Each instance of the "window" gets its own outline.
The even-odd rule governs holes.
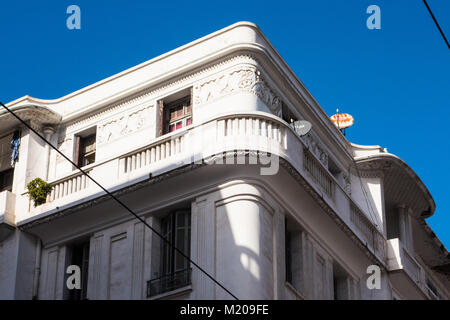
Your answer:
[[[285,221],[285,262],[286,282],[290,283],[298,292],[302,292],[302,269],[303,260],[302,253],[302,235],[301,231],[295,221],[291,221],[287,218]]]
[[[338,264],[335,261],[333,264],[333,296],[334,300],[350,300],[352,296],[351,294],[352,290],[350,278],[346,271]]]
[[[89,133],[82,134],[75,136],[75,162],[77,165],[82,167],[90,164],[95,162],[96,156],[96,138],[95,127],[94,129],[94,133],[89,132]]]
[[[159,132],[158,133],[159,136],[168,133],[176,131],[189,125],[192,123],[192,96],[191,89],[187,89],[158,101]]]
[[[12,191],[14,169],[10,168],[12,169],[5,170],[1,172],[0,173],[0,192],[5,191]]]
[[[191,272],[189,260],[184,257],[171,246],[164,241],[161,241],[160,264],[160,277],[148,281],[147,296],[152,296],[180,288],[190,284],[190,278]],[[183,252],[186,256],[190,257],[190,236],[191,218],[190,209],[178,210],[171,213],[161,220],[161,235]]]
[[[285,253],[286,273],[286,281],[290,283],[292,283],[292,249],[291,247],[292,235],[286,228],[285,235]]]
[[[192,107],[190,101],[190,96],[181,100],[175,102],[165,107],[165,133],[172,132],[176,130],[180,129],[189,125],[192,123]]]
[[[282,119],[285,121],[289,124],[290,124],[298,120],[298,119],[290,109],[289,109],[285,103],[282,103]]]
[[[81,282],[80,281],[81,287],[80,289],[75,289],[67,290],[68,292],[66,296],[68,300],[87,300],[87,282],[88,278],[89,258],[89,241],[85,241],[80,243],[79,243],[68,246],[68,251],[71,256],[69,265],[75,265],[80,268]],[[63,284],[66,285],[66,283]]]
[[[399,214],[395,207],[390,206],[386,206],[386,222],[387,238],[388,240],[398,238],[400,238],[400,221]]]

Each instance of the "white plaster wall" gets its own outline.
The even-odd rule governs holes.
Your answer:
[[[226,283],[230,291],[242,299],[273,299],[273,242],[272,238],[273,232],[272,214],[258,201],[237,197],[236,199],[232,199],[216,208],[217,222],[217,242],[216,246],[217,272],[218,280]],[[218,288],[216,294],[218,299],[230,299],[230,296]]]
[[[14,299],[15,294],[16,276],[17,261],[18,251],[18,232],[17,232],[0,242],[0,299]]]
[[[23,299],[28,300],[32,298],[32,289],[34,274],[35,245],[35,239],[31,236],[24,233],[18,230],[17,230],[11,235],[0,242],[0,300],[5,299]]]
[[[377,228],[385,235],[386,235],[384,199],[383,178],[380,176],[362,176],[361,179],[357,176],[351,175],[351,192],[353,200],[357,203],[371,223],[378,224]],[[363,190],[365,190],[365,195],[363,191]]]

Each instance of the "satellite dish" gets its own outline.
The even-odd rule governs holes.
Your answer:
[[[301,121],[297,121],[293,122],[293,126],[295,131],[301,136],[305,135],[310,131],[312,127],[311,123],[305,120],[299,120]]]
[[[331,121],[341,130],[349,127],[353,125],[354,123],[354,119],[350,114],[344,113],[337,113],[330,117]]]

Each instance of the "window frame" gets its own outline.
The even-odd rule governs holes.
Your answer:
[[[187,209],[177,210],[170,213],[161,219],[161,233],[163,237],[169,237],[168,241],[189,257],[191,252],[190,244],[191,236],[191,211]],[[165,276],[174,275],[176,272],[190,268],[190,262],[164,241],[161,241],[161,253],[160,276]],[[179,247],[179,237],[182,229],[184,231],[183,250]],[[178,267],[178,258],[184,260],[181,268]],[[184,220],[182,226],[179,222],[180,216]]]
[[[185,93],[182,97],[171,101],[171,97],[175,97],[172,95],[157,101],[158,109],[158,116],[159,120],[158,129],[158,136],[160,136],[179,130],[188,126],[193,123],[193,100],[192,87],[189,91],[185,90],[180,91],[174,95],[180,95],[180,93]],[[172,116],[171,110],[175,109],[180,107],[182,105],[182,114],[178,115],[178,114],[173,117]],[[176,126],[172,131],[171,129],[171,125]],[[178,128],[176,127],[178,124],[181,126]]]
[[[70,251],[70,259],[67,261],[66,270],[68,265],[76,265],[80,268],[81,284],[81,289],[75,289],[67,290],[67,295],[65,299],[75,301],[84,300],[88,299],[87,295],[88,287],[89,268],[90,248],[90,241],[91,240],[87,239],[81,242],[69,244],[67,247]],[[64,282],[65,286],[66,285],[67,278]]]
[[[83,132],[75,135],[75,142],[74,161],[77,166],[82,167],[95,163],[97,159],[97,136],[96,127],[86,130],[90,133]],[[93,150],[89,151],[86,151],[87,148],[93,145]],[[93,156],[93,161],[89,161],[87,157],[90,157]],[[89,132],[94,129],[93,133]],[[93,142],[89,141],[91,138]],[[87,143],[92,142],[89,144]]]
[[[12,189],[14,181],[14,168],[10,168],[0,172],[0,192],[7,191],[13,192],[12,191]],[[9,181],[8,179],[8,174],[10,177]],[[10,184],[9,182],[10,180]]]

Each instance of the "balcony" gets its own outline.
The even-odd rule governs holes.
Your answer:
[[[421,299],[425,298],[434,300],[439,299],[438,291],[435,286],[439,283],[435,281],[432,282],[430,276],[426,271],[422,264],[412,255],[398,238],[387,240],[387,255],[388,253],[387,265],[390,277],[393,284],[396,287],[406,288],[404,294],[406,294],[405,298],[410,299]]]
[[[185,287],[191,284],[191,270],[192,269],[188,268],[175,272],[172,274],[167,275],[147,281],[147,298],[153,297]]]
[[[144,141],[140,147],[120,150],[109,158],[102,158],[100,153],[96,162],[82,168],[111,192],[191,164],[200,164],[204,161],[210,163],[223,163],[222,155],[232,154],[233,158],[237,151],[247,151],[251,154],[275,156],[282,159],[279,166],[288,164],[293,170],[292,175],[311,192],[315,195],[328,212],[335,214],[333,218],[356,238],[362,247],[377,258],[380,264],[384,264],[386,259],[385,250],[385,238],[372,224],[344,188],[328,170],[316,148],[308,147],[308,143],[316,145],[321,141],[309,142],[296,134],[292,127],[278,117],[262,112],[224,115],[169,133],[147,142]],[[50,182],[54,187],[45,204],[37,207],[30,207],[30,214],[25,220],[18,222],[22,225],[40,217],[49,216],[70,207],[97,198],[105,193],[77,171],[72,171]],[[22,196],[28,208],[28,198],[24,193]]]
[[[9,191],[2,191],[0,194],[0,241],[4,239],[10,235],[14,231],[15,227],[15,194]]]

